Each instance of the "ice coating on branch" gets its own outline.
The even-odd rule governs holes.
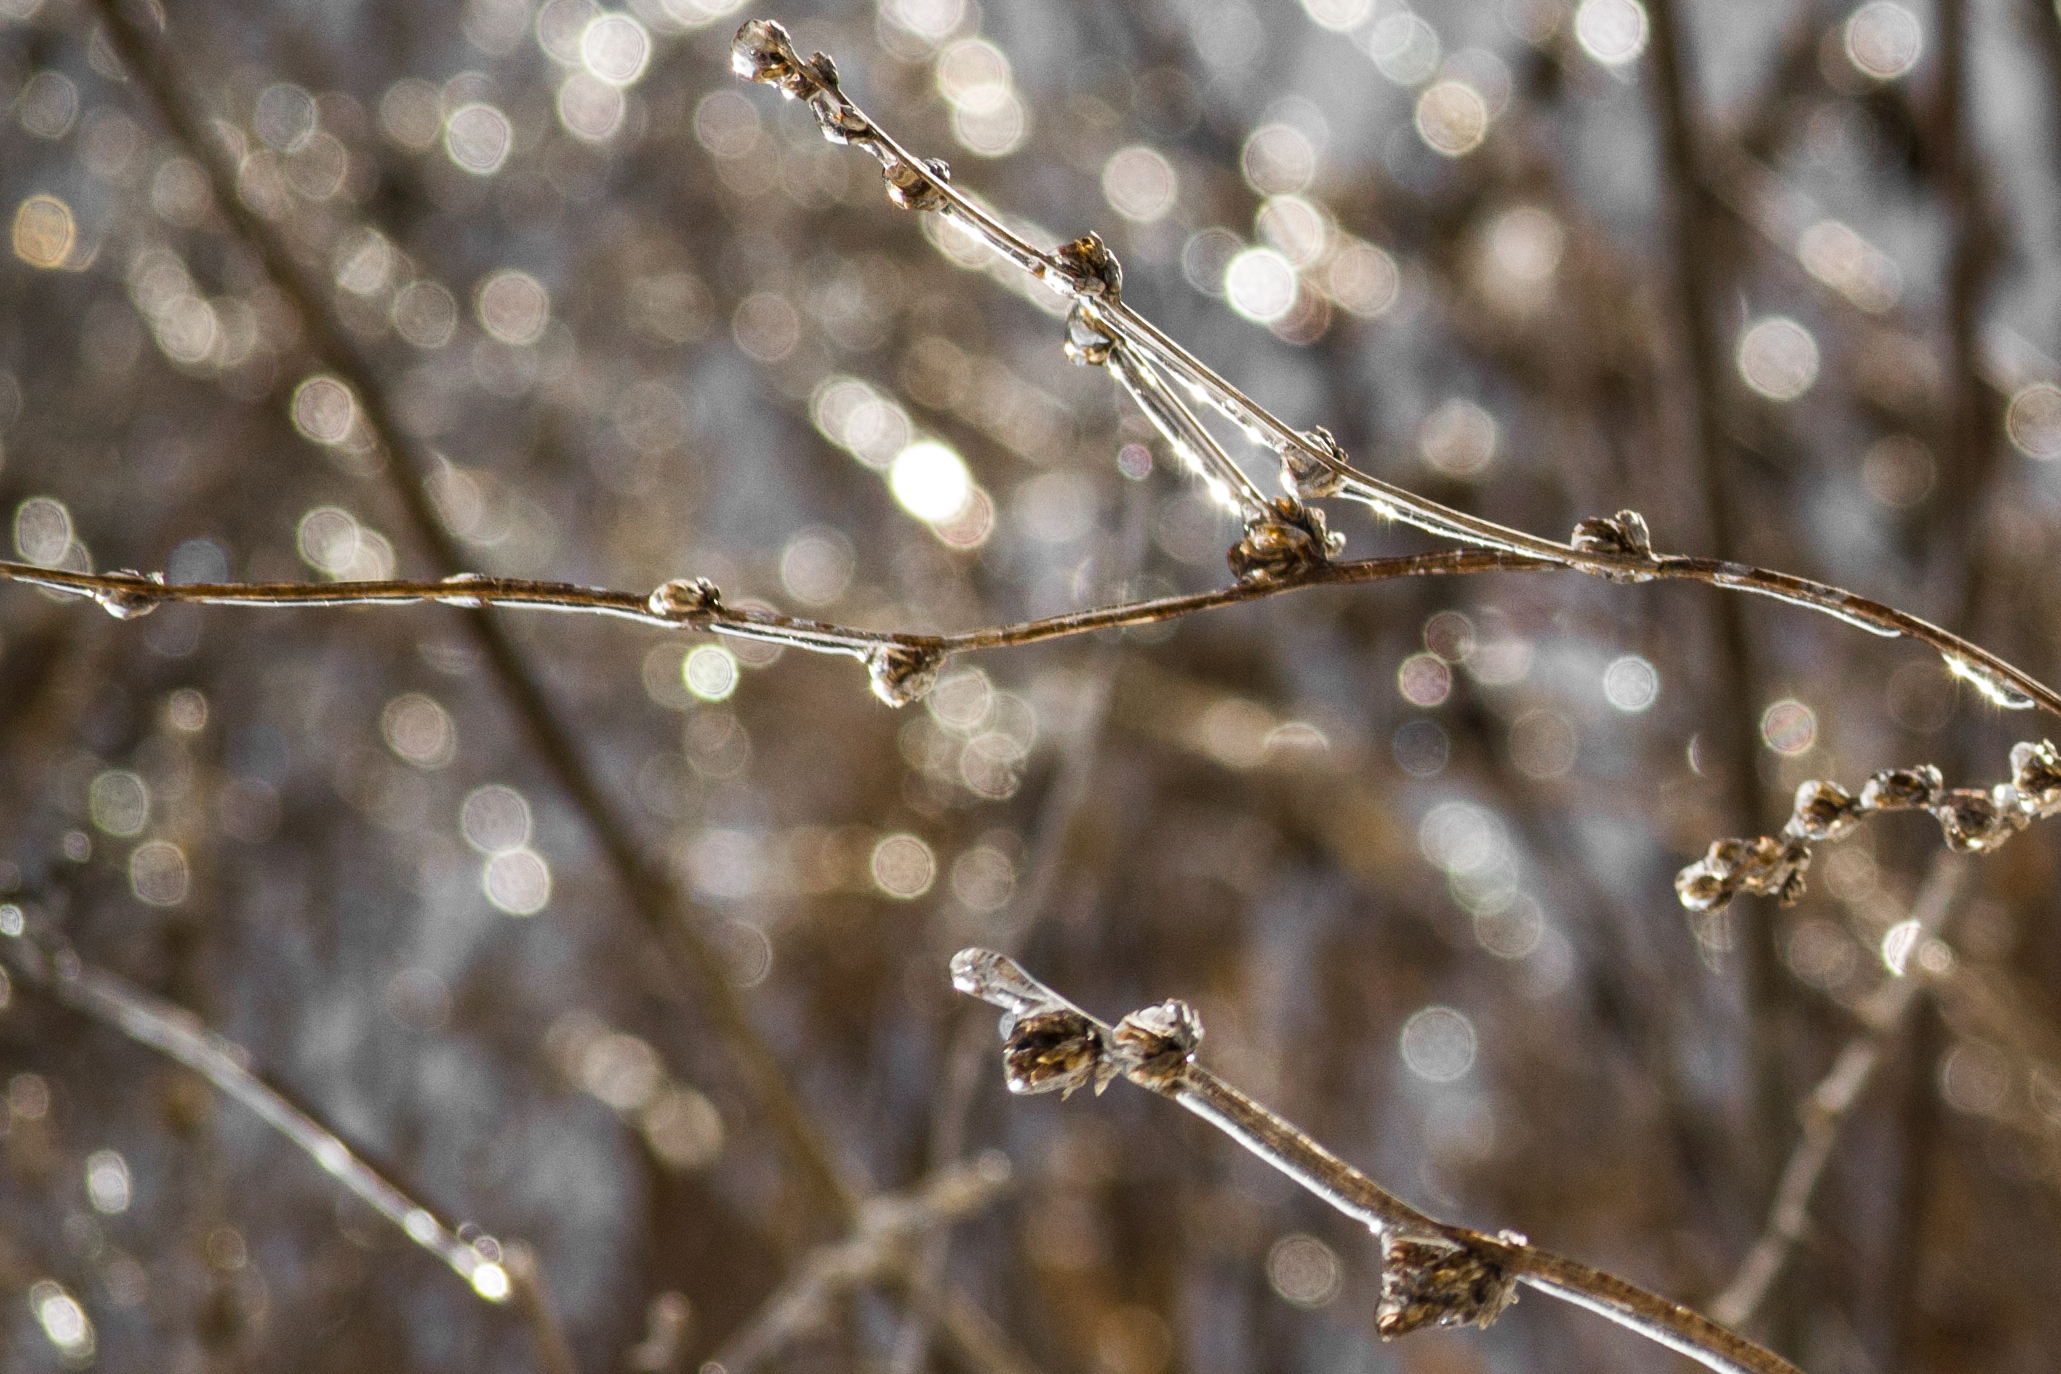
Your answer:
[[[1304,500],[1324,499],[1338,494],[1343,484],[1341,470],[1349,466],[1349,459],[1342,446],[1326,427],[1316,426],[1302,434],[1304,442],[1330,458],[1330,465],[1319,461],[1301,449],[1291,446],[1281,449],[1283,467],[1281,478],[1282,484],[1289,494]]]
[[[1054,255],[1067,275],[1069,288],[1081,294],[1099,297],[1106,303],[1114,304],[1119,300],[1122,283],[1122,269],[1117,258],[1096,233],[1091,232],[1056,249]]]
[[[2061,812],[2061,752],[2045,741],[2018,743],[2011,751],[2012,780],[1987,788],[1946,789],[1940,769],[1930,764],[1876,772],[1855,795],[1833,782],[1811,780],[1799,786],[1791,817],[1779,837],[1729,838],[1713,842],[1703,859],[1680,870],[1674,883],[1682,905],[1695,912],[1722,909],[1739,891],[1780,898],[1786,906],[1801,897],[1814,843],[1846,838],[1866,816],[1879,811],[1927,810],[1939,821],[1946,845],[1957,852],[1985,853],[1994,850],[2033,821]]]
[[[123,585],[102,590],[95,594],[95,599],[114,619],[127,620],[139,618],[155,610],[163,599],[164,576],[160,573],[142,573],[131,570],[117,570],[105,575],[110,579],[119,579]]]
[[[868,652],[865,659],[874,694],[888,705],[899,708],[921,699],[935,686],[946,656],[942,650],[897,644],[883,644]]]
[[[1654,557],[1649,529],[1642,515],[1638,511],[1623,509],[1608,517],[1596,517],[1583,520],[1575,526],[1569,543],[1578,551],[1587,554],[1606,554],[1652,561]],[[1650,574],[1626,570],[1612,570],[1607,575],[1614,581],[1637,582],[1650,580]]]
[[[2035,700],[1988,667],[1952,653],[1942,655],[1946,665],[1954,676],[1968,682],[1989,701],[2002,709],[2015,710],[2033,709]]]

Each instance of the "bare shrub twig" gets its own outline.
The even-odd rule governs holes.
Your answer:
[[[1424,1328],[1491,1324],[1515,1299],[1518,1282],[1582,1306],[1725,1374],[1799,1374],[1790,1363],[1688,1309],[1609,1274],[1533,1247],[1515,1231],[1490,1235],[1438,1221],[1389,1192],[1296,1127],[1194,1062],[1204,1029],[1192,1006],[1172,1000],[1129,1014],[1112,1028],[1029,975],[1014,961],[990,950],[968,948],[951,961],[954,987],[1004,1009],[1002,1033],[1007,1084],[1013,1093],[1101,1091],[1117,1076],[1164,1096],[1195,1113],[1338,1210],[1366,1225],[1382,1241],[1384,1258],[1377,1326],[1385,1338]]]

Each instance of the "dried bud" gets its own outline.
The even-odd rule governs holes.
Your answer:
[[[1734,893],[1733,886],[1723,877],[1715,873],[1703,862],[1699,861],[1684,868],[1676,875],[1675,884],[1679,899],[1684,907],[1694,912],[1706,912],[1719,910],[1728,905]]]
[[[1784,833],[1794,838],[1815,841],[1839,840],[1851,833],[1859,823],[1861,813],[1857,799],[1838,784],[1827,781],[1811,780],[1801,784],[1796,794],[1793,815]]]
[[[1802,876],[1809,864],[1812,852],[1807,844],[1794,838],[1786,842],[1768,836],[1751,839],[1729,838],[1713,842],[1704,859],[1679,871],[1675,883],[1678,897],[1686,908],[1700,912],[1720,910],[1740,891],[1781,898],[1785,904],[1793,903],[1803,892]]]
[[[2061,809],[2061,754],[2051,742],[2043,740],[2037,743],[2021,742],[2013,746],[2010,757],[2014,785],[2027,809],[2039,817],[2051,816]]]
[[[1289,493],[1306,501],[1336,496],[1344,483],[1339,470],[1350,464],[1345,451],[1328,429],[1318,425],[1301,436],[1311,446],[1332,460],[1327,464],[1296,448],[1282,450],[1283,467],[1282,482]]]
[[[2003,799],[1982,789],[1954,789],[1945,793],[1932,808],[1941,825],[1947,845],[1958,852],[1986,852],[1999,846],[2026,823],[2016,806],[2016,792],[2005,784]]]
[[[865,661],[875,695],[889,706],[900,707],[923,698],[936,683],[946,656],[941,650],[898,644],[882,644],[866,654]]]
[[[164,579],[161,573],[154,572],[146,574],[130,570],[118,570],[106,574],[107,578],[120,580],[121,585],[96,592],[95,599],[112,617],[122,620],[139,618],[155,610],[164,598]]]
[[[1925,809],[1934,805],[1944,786],[1942,775],[1937,767],[1928,764],[1906,769],[1891,769],[1879,771],[1868,779],[1860,794],[1859,805],[1863,811]]]
[[[1118,260],[1096,233],[1091,233],[1061,246],[1054,253],[1071,289],[1086,295],[1096,296],[1114,304],[1119,298],[1122,282],[1122,272]]]
[[[1384,1238],[1381,1292],[1377,1313],[1377,1329],[1384,1338],[1395,1338],[1425,1327],[1488,1326],[1518,1297],[1515,1279],[1506,1268],[1481,1252],[1448,1240],[1405,1236],[1390,1231]]]
[[[889,199],[898,207],[910,210],[939,212],[945,210],[950,202],[939,187],[950,179],[950,168],[941,160],[933,159],[921,164],[889,154],[889,160],[882,168]]]
[[[1282,496],[1270,502],[1268,516],[1248,522],[1244,538],[1226,553],[1232,572],[1242,582],[1291,581],[1326,562],[1344,547],[1344,535],[1327,532],[1323,511]]]
[[[723,610],[720,590],[707,578],[669,580],[654,590],[647,602],[652,613],[671,619],[682,620],[718,614]]]
[[[1114,1031],[1115,1053],[1123,1071],[1135,1080],[1144,1080],[1144,1085],[1156,1088],[1172,1083],[1192,1060],[1204,1034],[1200,1016],[1186,1001],[1172,1000],[1131,1013],[1120,1021]]]
[[[1019,1018],[1006,1014],[1002,1021],[1006,1082],[1012,1094],[1035,1094],[1059,1090],[1064,1097],[1091,1083],[1098,1096],[1118,1071],[1109,1056],[1109,1047],[1102,1027],[1084,1014],[1071,1008],[1055,1008]]]
[[[1581,553],[1616,555],[1651,561],[1654,557],[1649,529],[1642,515],[1629,509],[1617,511],[1612,517],[1584,519],[1575,526],[1570,543]],[[1647,574],[1627,570],[1611,572],[1612,581],[1647,581]]]

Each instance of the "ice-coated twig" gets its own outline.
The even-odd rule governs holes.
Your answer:
[[[1830,1069],[1800,1105],[1801,1134],[1782,1171],[1765,1229],[1746,1253],[1729,1285],[1709,1304],[1711,1317],[1736,1329],[1752,1317],[1809,1226],[1808,1206],[1829,1161],[1840,1131],[1879,1066],[1889,1041],[1899,1028],[1921,985],[1920,976],[1893,976],[1886,979],[1854,1009],[1863,1029],[1845,1043]],[[1939,932],[1965,874],[1965,862],[1952,853],[1938,855],[1906,921],[1892,927],[1906,947]]]
[[[1090,1085],[1098,1093],[1118,1076],[1170,1099],[1214,1125],[1270,1165],[1372,1231],[1384,1246],[1377,1326],[1384,1337],[1397,1337],[1421,1328],[1491,1324],[1515,1299],[1519,1282],[1586,1308],[1724,1374],[1800,1374],[1790,1363],[1695,1312],[1599,1270],[1536,1248],[1509,1230],[1494,1236],[1438,1221],[1383,1188],[1302,1131],[1195,1062],[1204,1028],[1192,1006],[1172,1000],[1132,1013],[1112,1028],[1034,978],[1013,960],[991,950],[968,948],[951,960],[954,987],[1004,1009],[1001,1030],[1007,1086],[1015,1093],[1071,1092]]]
[[[1842,840],[1866,817],[1878,811],[1927,810],[1940,822],[1946,844],[1954,851],[1984,853],[1995,850],[2030,823],[2061,812],[2061,753],[2050,741],[2018,742],[2010,752],[2012,779],[1989,788],[1946,789],[1940,769],[1930,764],[1879,771],[1870,777],[1857,795],[1830,781],[1810,780],[1799,785],[1792,816],[1778,836],[1715,840],[1704,858],[1680,870],[1674,882],[1682,904],[1692,911],[1720,910],[1740,891],[1779,898],[1786,906],[1801,898],[1815,842]]]
[[[742,78],[775,86],[785,97],[806,102],[827,140],[859,146],[880,162],[891,201],[904,208],[931,211],[956,222],[998,255],[1074,304],[1068,344],[1079,360],[1105,365],[1128,357],[1151,366],[1277,456],[1296,513],[1306,499],[1343,498],[1432,533],[1615,581],[1685,580],[1761,595],[1817,610],[1881,636],[1913,638],[1933,648],[1999,706],[2016,709],[2039,706],[2061,716],[2061,694],[1985,649],[1906,612],[1814,580],[1734,562],[1657,554],[1636,511],[1582,521],[1564,544],[1452,509],[1355,469],[1328,432],[1296,430],[1225,379],[1120,299],[1121,269],[1102,241],[1093,233],[1048,252],[1020,237],[954,184],[943,161],[918,159],[887,134],[843,92],[834,62],[821,52],[804,59],[778,22],[752,19],[741,27],[733,44],[733,67]]]
[[[604,615],[670,629],[688,629],[857,658],[868,667],[876,693],[895,706],[921,697],[951,654],[1015,647],[1110,629],[1155,623],[1306,587],[1363,583],[1395,578],[1546,569],[1548,563],[1484,550],[1454,551],[1342,562],[1314,562],[1283,579],[1250,579],[1217,590],[1080,610],[1028,621],[947,634],[923,634],[855,628],[729,604],[707,579],[671,580],[647,595],[561,583],[467,575],[435,581],[383,581],[323,583],[169,584],[159,574],[128,571],[86,573],[0,560],[0,579],[91,597],[118,618],[136,618],[163,603],[298,608],[435,603],[471,608],[486,606]]]
[[[115,975],[84,962],[55,932],[33,928],[29,914],[13,903],[0,905],[0,951],[26,982],[47,992],[56,1002],[97,1019],[196,1072],[272,1126],[351,1192],[467,1281],[476,1295],[498,1305],[509,1301],[513,1288],[500,1243],[484,1233],[468,1242],[430,1210],[371,1168],[336,1134],[294,1105],[250,1070],[248,1050],[203,1027],[189,1011],[147,993]]]
[[[855,1287],[905,1277],[915,1264],[917,1243],[936,1226],[978,1214],[1008,1186],[1010,1171],[1007,1157],[992,1151],[974,1162],[946,1165],[907,1193],[875,1195],[861,1204],[856,1225],[845,1238],[816,1247],[795,1266],[789,1276],[702,1367],[705,1374],[745,1374],[778,1355],[788,1344],[821,1328],[828,1319],[831,1300]],[[1021,1374],[1020,1362],[1012,1356],[996,1374],[1012,1369]]]

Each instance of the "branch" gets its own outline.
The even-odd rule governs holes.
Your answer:
[[[1885,637],[1908,637],[1929,645],[1998,705],[2019,710],[2037,705],[2061,716],[2061,694],[1993,654],[1917,617],[1820,582],[1732,562],[1660,555],[1653,552],[1643,519],[1631,512],[1580,522],[1568,543],[1552,541],[1449,508],[1354,469],[1328,431],[1297,431],[1237,388],[1121,300],[1121,267],[1097,235],[1090,234],[1047,253],[1016,234],[952,182],[947,165],[910,154],[843,93],[833,60],[821,53],[802,59],[781,24],[756,19],[741,26],[733,46],[733,67],[743,78],[776,86],[786,98],[806,101],[828,141],[859,146],[881,164],[890,199],[902,208],[932,211],[961,225],[998,255],[1072,303],[1067,349],[1077,362],[1163,374],[1278,457],[1289,500],[1269,502],[1261,515],[1238,502],[1248,521],[1248,537],[1231,555],[1242,576],[1285,577],[1329,555],[1320,512],[1304,510],[1299,501],[1339,497],[1434,534],[1614,581],[1689,580],[1804,605]],[[1164,403],[1188,413],[1170,389],[1162,394],[1145,383],[1153,399],[1141,405],[1178,449],[1213,475],[1219,466]]]
[[[502,1246],[489,1235],[467,1242],[428,1209],[371,1168],[336,1135],[250,1071],[248,1050],[204,1028],[190,1011],[147,993],[112,974],[84,962],[53,930],[30,930],[30,916],[12,903],[0,906],[0,950],[25,981],[49,994],[58,1003],[102,1022],[196,1072],[272,1126],[345,1187],[468,1282],[477,1296],[498,1305],[510,1300],[512,1285]]]
[[[946,1165],[906,1194],[877,1195],[864,1201],[850,1236],[817,1247],[801,1259],[791,1274],[702,1368],[710,1374],[745,1374],[778,1355],[788,1344],[816,1330],[827,1321],[830,1301],[850,1289],[907,1273],[915,1265],[915,1243],[938,1226],[979,1213],[1008,1185],[1010,1171],[1006,1157],[995,1151],[975,1163]],[[1004,1365],[1019,1366],[1012,1358]]]
[[[1864,1029],[1844,1045],[1829,1071],[1805,1099],[1800,1109],[1802,1133],[1781,1174],[1765,1229],[1742,1260],[1731,1282],[1710,1304],[1712,1318],[1735,1329],[1751,1318],[1809,1225],[1808,1208],[1840,1130],[1872,1078],[1889,1040],[1898,1030],[1922,983],[1892,964],[1892,975],[1855,1008]],[[1953,855],[1939,855],[1908,919],[1891,928],[1914,937],[1912,944],[1941,928],[1964,874],[1965,864]]]
[[[1810,780],[1799,785],[1792,816],[1778,837],[1715,840],[1704,858],[1680,870],[1674,883],[1683,906],[1694,911],[1720,910],[1740,891],[1779,898],[1787,906],[1801,898],[1815,843],[1845,838],[1867,817],[1879,811],[1927,810],[1940,822],[1947,847],[1957,852],[1991,853],[2035,820],[2061,813],[2061,751],[2045,740],[2015,744],[2011,751],[2012,780],[1989,788],[1947,789],[1936,765],[1882,770],[1871,776],[1857,795],[1830,781]]]
[[[759,1032],[679,886],[651,866],[618,803],[585,760],[576,738],[497,621],[480,611],[466,618],[469,629],[539,755],[592,831],[633,910],[655,936],[670,965],[700,989],[700,1005],[738,1063],[745,1081],[814,1202],[841,1222],[849,1222],[856,1199],[799,1100],[775,1052]],[[268,276],[301,315],[314,351],[353,391],[370,434],[396,461],[387,469],[415,540],[442,574],[457,575],[463,567],[457,544],[438,521],[424,482],[434,468],[429,453],[399,425],[379,376],[343,324],[326,283],[308,270],[281,228],[254,213],[238,193],[238,166],[190,98],[161,33],[166,13],[153,4],[147,29],[121,0],[92,0],[108,38],[175,138],[206,171],[216,206],[258,255]],[[117,615],[148,609],[147,601],[106,603]]]
[[[1001,1007],[1007,1085],[1013,1093],[1071,1092],[1089,1085],[1098,1093],[1117,1076],[1170,1099],[1214,1125],[1247,1149],[1380,1237],[1384,1259],[1377,1327],[1385,1338],[1427,1327],[1488,1326],[1515,1300],[1520,1282],[1593,1311],[1724,1374],[1801,1374],[1788,1362],[1688,1309],[1609,1274],[1533,1247],[1522,1236],[1508,1230],[1494,1236],[1437,1221],[1390,1193],[1296,1127],[1194,1062],[1203,1033],[1200,1018],[1189,1004],[1173,1000],[1130,1014],[1113,1028],[1079,1008],[1001,954],[969,947],[951,961],[955,988]]]

